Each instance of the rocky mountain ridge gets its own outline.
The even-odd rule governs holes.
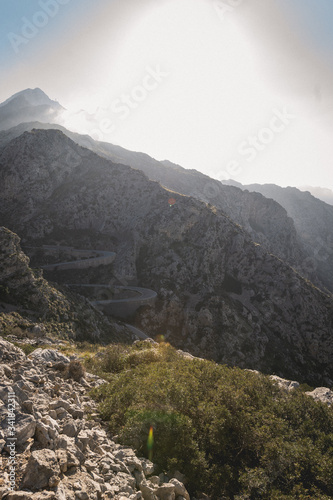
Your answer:
[[[241,185],[234,187],[238,183],[232,183],[233,187],[220,182],[194,170],[185,169],[168,161],[158,161],[143,153],[133,152],[109,143],[96,141],[87,135],[82,135],[71,132],[60,125],[61,118],[54,115],[49,120],[45,120],[36,107],[32,106],[32,115],[40,122],[20,123],[19,117],[12,116],[14,128],[0,132],[0,145],[5,145],[11,139],[18,136],[23,132],[35,128],[58,128],[79,144],[114,162],[124,164],[143,171],[152,180],[157,181],[167,188],[212,204],[222,211],[243,227],[254,241],[260,243],[268,252],[273,253],[294,267],[297,271],[320,287],[326,287],[332,291],[333,287],[332,269],[331,262],[327,262],[327,248],[331,248],[331,242],[327,238],[332,238],[331,227],[327,237],[327,230],[319,220],[322,207],[315,207],[303,206],[304,214],[312,210],[319,223],[315,225],[317,229],[314,238],[314,249],[311,248],[311,239],[305,238],[303,231],[297,222],[297,213],[295,220],[285,204],[279,203],[277,198],[260,196],[259,190],[243,190]],[[58,104],[51,100],[39,89],[28,89],[10,98],[23,97],[31,101],[31,93],[37,92],[42,94],[42,97],[57,106]],[[332,226],[332,217],[330,213],[328,227]],[[51,120],[54,123],[39,123]],[[327,247],[323,256],[323,246]]]
[[[187,170],[168,161],[160,162],[143,153],[129,151],[121,147],[108,143],[96,141],[90,137],[71,132],[58,124],[45,124],[37,122],[31,122],[17,125],[9,130],[0,132],[0,146],[4,146],[25,131],[30,131],[35,128],[60,130],[78,144],[93,151],[99,155],[114,162],[129,166],[145,173],[150,180],[156,181],[166,188],[184,195],[193,197],[205,203],[209,203],[215,206],[230,217],[247,231],[252,239],[264,246],[266,250],[295,266],[305,258],[299,245],[292,219],[288,217],[286,211],[277,203],[267,199],[257,193],[244,193],[242,190],[224,186],[222,183],[194,170]]]
[[[303,192],[305,191],[309,191],[313,196],[328,204],[333,205],[333,190],[328,188],[317,187],[309,186],[298,186],[298,189]]]
[[[332,296],[319,290],[274,255],[267,253],[262,246],[252,241],[244,230],[218,209],[192,198],[166,190],[137,170],[108,161],[78,146],[57,130],[34,130],[15,139],[2,149],[0,157],[1,197],[0,212],[3,221],[29,244],[75,244],[82,248],[100,248],[118,253],[113,270],[115,275],[130,278],[138,285],[155,290],[158,294],[156,306],[141,309],[133,319],[134,324],[150,335],[163,334],[176,346],[187,349],[197,355],[212,357],[216,360],[315,383],[330,385],[333,379],[332,354]]]
[[[19,125],[7,131],[0,132],[0,145],[5,145],[24,131],[31,130],[35,127],[59,129],[76,143],[93,151],[99,155],[115,162],[130,166],[144,172],[150,180],[155,180],[167,188],[185,195],[190,196],[215,206],[244,228],[253,241],[260,243],[268,252],[273,253],[294,267],[297,271],[320,287],[327,288],[332,291],[333,285],[333,279],[331,275],[331,260],[326,257],[331,255],[332,223],[332,213],[330,212],[324,217],[325,223],[321,218],[325,203],[321,204],[320,200],[316,200],[316,206],[303,206],[299,215],[293,211],[287,210],[289,206],[277,197],[266,195],[258,189],[241,189],[241,184],[234,182],[221,182],[211,178],[197,171],[185,169],[168,161],[160,162],[143,153],[133,152],[112,144],[95,141],[90,137],[74,133],[57,124],[44,124],[36,122]],[[303,231],[307,224],[316,228],[314,236],[304,236],[308,230]],[[303,217],[310,212],[312,220],[299,224],[299,216]]]
[[[333,206],[326,203],[316,198],[309,191],[305,192],[293,187],[282,188],[273,184],[263,184],[265,185],[253,184],[244,186],[231,180],[230,184],[235,184],[241,189],[259,193],[268,198],[274,199],[278,203],[285,208],[289,216],[293,219],[300,243],[305,253],[306,257],[302,263],[300,272],[302,272],[302,268],[307,271],[310,278],[314,278],[317,275],[321,281],[328,289],[333,290]]]

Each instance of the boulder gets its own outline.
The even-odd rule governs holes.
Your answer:
[[[183,483],[176,479],[177,478],[172,478],[169,482],[169,483],[174,485],[174,489],[176,497],[180,496],[186,499],[186,500],[190,500],[190,497]]]
[[[22,487],[25,488],[35,490],[49,487],[50,479],[60,474],[60,469],[56,455],[53,450],[43,449],[34,451],[33,451],[30,457],[27,465],[25,469],[22,481]]]
[[[149,476],[149,475],[153,474],[154,470],[154,464],[149,460],[145,458],[140,457],[139,459],[141,463],[144,474]]]
[[[29,358],[33,360],[38,363],[44,363],[42,364],[48,363],[48,362],[53,364],[62,362],[63,363],[69,364],[70,362],[69,358],[65,356],[56,350],[52,349],[46,349],[38,348],[29,355]]]
[[[5,364],[1,366],[1,368],[3,371],[5,376],[9,378],[10,380],[12,377],[12,371],[10,367],[7,365]]]
[[[145,479],[145,476],[143,472],[138,470],[135,470],[134,472],[134,476],[136,480],[136,484],[139,489],[141,484]]]
[[[51,428],[40,421],[38,421],[36,425],[35,438],[36,441],[38,442],[40,446],[44,448],[53,449],[54,447],[54,441],[49,432],[53,430]]]
[[[85,462],[85,456],[78,447],[75,443],[74,438],[71,438],[64,434],[60,434],[56,440],[55,446],[57,450],[62,449],[67,452],[67,467],[69,468],[74,467],[78,467]]]
[[[158,486],[160,485],[161,481],[159,476],[151,476],[149,479],[151,483],[152,483]]]
[[[275,375],[271,375],[269,378],[279,386],[279,387],[288,391],[293,390],[299,388],[299,384],[300,385],[298,382],[285,379],[282,378]]]
[[[67,401],[63,399],[57,399],[59,400],[52,401],[49,405],[49,409],[57,410],[58,408],[62,408],[66,410],[70,407],[70,403]]]
[[[3,363],[11,363],[19,361],[23,361],[26,357],[26,356],[22,350],[6,340],[4,338],[0,337],[0,362]]]
[[[2,498],[5,500],[29,500],[33,499],[33,493],[26,492],[22,491],[11,491],[3,496]]]
[[[68,467],[67,453],[66,450],[62,449],[57,449],[56,452],[56,454],[59,465],[61,472],[65,473],[67,471]]]
[[[185,485],[188,481],[185,475],[177,470],[172,474],[172,476],[170,477],[177,479],[177,480]]]
[[[13,385],[13,389],[15,393],[18,402],[21,404],[26,401],[28,401],[30,396],[30,392],[32,392],[32,388],[27,385],[26,381],[22,380],[20,380]]]
[[[333,404],[333,391],[325,387],[318,387],[312,391],[306,392],[307,395],[313,397],[316,401],[320,401],[330,406],[331,405]]]
[[[15,431],[17,442],[21,445],[26,444],[27,440],[34,436],[36,427],[36,422],[35,418],[31,415],[22,413],[16,415],[15,427]]]
[[[171,483],[165,483],[158,487],[155,491],[156,496],[160,499],[163,500],[175,500],[176,495],[175,492],[175,485],[170,482]]]
[[[36,422],[35,418],[31,415],[25,414],[20,412],[16,409],[14,413],[15,415],[14,426],[13,434],[10,434],[10,437],[16,438],[17,447],[21,447],[25,445],[28,440],[34,436],[36,427]],[[0,429],[7,435],[8,433],[7,412],[2,409],[0,413],[1,418]],[[8,448],[6,445],[5,448],[8,452]]]
[[[146,480],[143,480],[140,485],[140,490],[142,494],[144,500],[157,500],[157,497],[155,493],[156,490],[155,485]]]
[[[89,496],[87,492],[83,490],[79,490],[75,492],[75,498],[79,500],[89,500]]]
[[[74,437],[77,435],[78,431],[76,426],[73,420],[68,420],[70,421],[65,422],[63,426],[62,433],[70,437]]]
[[[29,414],[32,414],[33,412],[34,407],[34,403],[33,401],[28,399],[29,400],[24,400],[22,403],[22,409]]]

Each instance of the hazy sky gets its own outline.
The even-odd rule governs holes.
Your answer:
[[[188,168],[194,168],[219,179],[232,178],[243,183],[272,182],[285,186],[313,185],[333,188],[332,164],[333,160],[333,0],[0,0],[0,67],[1,74],[0,101],[25,88],[39,87],[68,110],[64,117],[67,127],[136,151],[143,151],[158,159],[168,159]]]

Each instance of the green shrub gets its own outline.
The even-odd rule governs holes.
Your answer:
[[[27,356],[35,350],[41,346],[35,345],[22,343],[14,342],[14,345],[20,348]]]
[[[135,447],[140,454],[148,457],[147,441],[150,425],[154,430],[153,460],[159,470],[179,469],[188,476],[190,492],[201,490],[216,498],[220,497],[246,499],[329,498],[333,497],[333,409],[315,401],[300,391],[285,393],[270,381],[268,377],[236,368],[230,368],[207,361],[183,359],[171,346],[162,345],[148,349],[133,347],[121,351],[121,362],[116,372],[111,362],[113,373],[108,383],[92,392],[98,401],[102,417],[108,421],[112,432],[118,434],[121,442]]]
[[[199,451],[199,448],[195,438],[195,431],[191,419],[183,414],[167,411],[139,410],[129,410],[125,416],[126,423],[120,432],[119,437],[124,444],[135,446],[140,456],[149,456],[149,451],[147,448],[147,440],[150,427],[153,427],[154,442],[151,459],[159,466],[155,473],[175,469],[180,469],[191,481],[198,475],[203,479],[205,472],[206,464],[203,453]]]

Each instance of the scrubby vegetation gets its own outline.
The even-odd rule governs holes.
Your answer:
[[[119,435],[120,442],[134,446],[140,455],[148,457],[147,440],[150,427],[154,430],[153,462],[158,466],[157,472],[179,469],[188,477],[190,490],[195,491],[201,490],[216,498],[239,499],[327,499],[333,497],[333,409],[315,401],[300,390],[287,393],[277,387],[265,376],[236,368],[230,368],[208,361],[185,358],[170,346],[163,344],[156,346],[140,341],[132,347],[116,345],[110,346],[93,358],[85,360],[88,368],[108,377],[109,382],[95,390],[93,395],[99,401],[102,417],[108,421],[112,432]]]
[[[73,359],[75,360],[71,360],[68,367],[67,372],[68,377],[71,378],[76,381],[79,382],[81,378],[85,376],[85,370],[81,363],[79,359]]]

